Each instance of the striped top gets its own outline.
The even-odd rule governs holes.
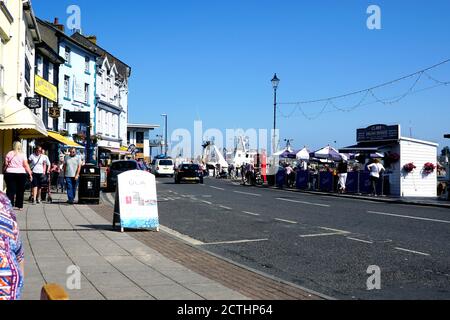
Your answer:
[[[20,264],[24,259],[24,253],[15,214],[9,200],[4,193],[0,192],[0,300],[16,300],[20,299],[21,293],[23,286],[23,276],[20,269]]]

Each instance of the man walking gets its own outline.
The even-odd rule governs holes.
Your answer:
[[[64,162],[64,166],[63,170],[65,178],[67,188],[68,202],[66,203],[73,205],[76,197],[76,191],[78,186],[78,182],[82,163],[80,158],[76,154],[75,148],[71,148],[69,151],[69,156],[66,156]]]

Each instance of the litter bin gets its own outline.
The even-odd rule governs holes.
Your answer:
[[[96,166],[91,164],[87,164],[81,168],[79,180],[78,203],[85,204],[90,203],[99,204],[100,200],[100,178],[101,180],[100,172],[100,168]]]

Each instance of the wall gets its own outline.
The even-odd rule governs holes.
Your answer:
[[[413,141],[405,140],[402,138],[400,145],[401,152],[400,167],[402,169],[405,164],[413,162],[417,169],[407,175],[401,170],[401,195],[407,197],[437,197],[437,175],[436,170],[431,174],[427,175],[423,174],[422,169],[424,164],[428,162],[436,164],[437,158],[437,146],[425,144]]]

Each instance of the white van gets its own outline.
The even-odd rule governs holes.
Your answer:
[[[152,173],[156,176],[168,176],[173,177],[175,172],[174,171],[174,161],[171,159],[154,159],[152,163]]]

